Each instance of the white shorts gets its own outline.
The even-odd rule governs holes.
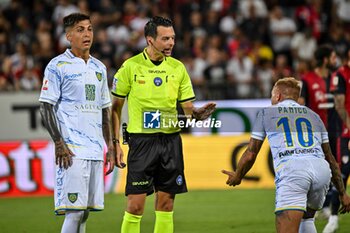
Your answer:
[[[66,210],[87,210],[98,211],[104,209],[104,165],[103,161],[77,159],[73,159],[73,165],[67,169],[60,168],[56,164],[55,188],[54,192],[55,206],[55,213],[58,215],[64,215]]]
[[[304,158],[289,159],[276,173],[275,183],[276,185],[276,207],[275,212],[287,210],[297,210],[306,211],[306,207],[317,210],[322,208],[329,186],[331,177],[331,171],[328,162],[324,159],[313,157],[308,157]]]

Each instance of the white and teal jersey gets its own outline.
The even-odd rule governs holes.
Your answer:
[[[310,109],[291,100],[285,100],[275,105],[265,108],[259,111],[256,121],[254,125],[251,138],[262,140],[267,136],[270,146],[272,152],[275,170],[275,172],[282,163],[294,158],[301,157],[313,157],[324,158],[324,154],[321,145],[328,142],[328,134],[323,123],[318,115]]]
[[[44,79],[39,101],[52,104],[56,113],[58,126],[64,140],[75,155],[75,158],[94,160],[103,160],[103,155],[104,141],[102,129],[102,109],[110,106],[111,104],[107,81],[106,66],[91,55],[87,63],[82,59],[74,56],[68,48],[64,53],[52,59],[45,69]]]

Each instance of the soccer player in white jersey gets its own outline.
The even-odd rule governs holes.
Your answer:
[[[316,210],[321,209],[327,192],[330,179],[339,191],[340,200],[342,204],[341,213],[350,212],[350,198],[346,193],[341,177],[339,168],[331,152],[326,130],[319,116],[310,109],[297,103],[300,93],[300,82],[290,77],[278,80],[273,87],[271,101],[273,106],[260,110],[254,125],[249,144],[238,164],[236,171],[221,171],[228,176],[226,183],[231,186],[239,185],[245,175],[253,165],[264,140],[267,136],[271,149],[274,163],[276,192],[276,229],[278,233],[317,233],[314,223],[314,217]]]
[[[114,149],[111,135],[110,118],[110,108],[111,103],[107,83],[106,67],[98,60],[90,55],[90,49],[93,39],[93,31],[89,16],[77,13],[66,16],[63,20],[67,39],[70,43],[71,48],[67,50],[62,54],[52,59],[46,68],[41,92],[39,100],[41,114],[46,127],[55,145],[56,172],[55,183],[55,214],[60,215],[66,214],[61,233],[84,233],[89,211],[103,210],[104,206],[104,158],[103,154],[105,142],[108,147],[106,162],[109,166],[106,174],[112,172],[115,164]]]

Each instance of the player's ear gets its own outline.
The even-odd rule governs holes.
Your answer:
[[[153,44],[152,37],[148,36],[147,39],[147,43],[148,45],[152,45]]]
[[[282,99],[282,94],[279,92],[278,93],[277,91],[276,96],[279,103]]]
[[[66,32],[66,39],[70,42],[71,42],[72,34],[71,36],[71,31],[70,30]]]

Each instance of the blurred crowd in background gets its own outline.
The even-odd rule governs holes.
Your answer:
[[[293,76],[299,78],[313,67],[313,55],[318,45],[327,43],[333,45],[340,59],[350,45],[350,0],[123,0],[5,0],[0,0],[0,92],[31,91],[40,89],[45,67],[50,60],[66,49],[68,45],[62,25],[63,17],[74,12],[80,12],[90,15],[94,29],[94,42],[90,53],[99,59],[106,65],[110,84],[115,73],[125,59],[143,50],[146,45],[143,32],[144,26],[150,17],[157,15],[165,16],[173,20],[176,37],[176,43],[173,53],[174,57],[184,62],[192,80],[197,100],[239,99],[250,98],[268,98],[274,82],[283,76]]]

